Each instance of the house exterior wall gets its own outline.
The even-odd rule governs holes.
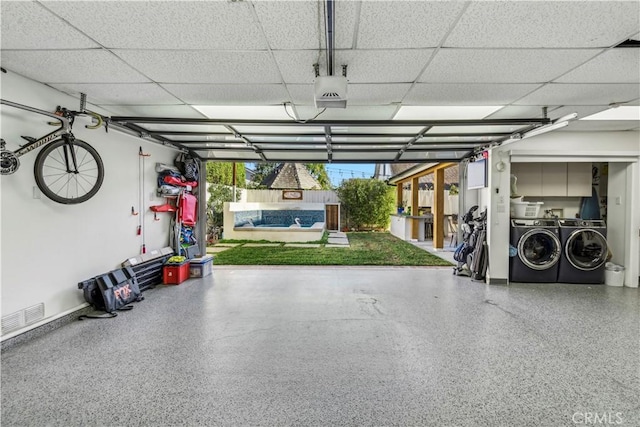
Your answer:
[[[14,336],[80,308],[85,304],[81,291],[77,289],[77,283],[118,267],[125,259],[140,254],[144,235],[137,235],[139,220],[143,220],[145,244],[148,250],[168,246],[169,216],[160,214],[159,221],[154,221],[149,205],[163,204],[165,200],[155,197],[156,181],[155,162],[172,163],[177,151],[111,130],[107,134],[103,128],[95,130],[85,129],[84,125],[91,123],[85,118],[78,118],[73,130],[76,137],[90,143],[99,153],[104,163],[105,175],[103,184],[97,195],[84,203],[73,205],[58,204],[38,193],[34,178],[33,169],[38,149],[21,157],[19,170],[12,175],[2,176],[0,188],[1,210],[1,266],[2,316],[6,316],[37,304],[44,303],[44,319],[40,322],[3,334],[2,339]],[[56,90],[14,74],[2,74],[2,98],[11,101],[52,112],[58,104],[71,110],[79,108],[79,101]],[[46,125],[47,117],[2,105],[1,135],[7,142],[7,149],[14,150],[23,142],[19,135],[39,137],[56,128]],[[144,168],[144,193],[140,196],[139,147],[151,156],[146,158]],[[138,216],[132,215],[132,207],[139,212]],[[139,206],[141,197],[144,201],[144,207]],[[107,115],[111,113],[96,111]]]

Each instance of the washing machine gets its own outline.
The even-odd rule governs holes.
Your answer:
[[[511,245],[515,250],[515,254],[510,255],[510,281],[515,282],[540,283],[557,282],[559,263],[562,251],[557,219],[511,219]]]
[[[606,225],[604,221],[600,220],[564,219],[558,221],[559,225],[561,243],[563,248],[558,275],[558,282],[588,284],[600,284],[604,282],[606,260],[608,253],[608,245],[606,239]]]

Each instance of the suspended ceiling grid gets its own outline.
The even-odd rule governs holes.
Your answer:
[[[472,125],[449,127],[437,124],[407,148],[408,143],[432,123],[435,117],[425,117],[425,122],[400,127],[390,121],[402,106],[502,106],[482,119],[507,119],[542,118],[542,107],[548,107],[548,117],[554,119],[576,111],[580,118],[607,109],[610,104],[640,105],[640,48],[617,48],[624,40],[640,38],[640,1],[586,1],[552,2],[528,1],[477,2],[476,1],[336,1],[335,66],[348,65],[348,108],[326,110],[315,124],[303,126],[305,133],[278,125],[278,129],[260,129],[259,125],[224,123],[188,125],[134,122],[146,131],[205,131],[214,135],[158,135],[162,140],[199,140],[191,145],[207,158],[253,160],[264,157],[274,161],[297,160],[321,161],[329,158],[325,126],[329,126],[333,161],[356,158],[365,161],[392,161],[405,146],[400,161],[419,161],[439,156],[457,158],[485,133],[507,133],[530,125],[483,125],[473,140]],[[1,65],[11,73],[17,73],[78,98],[86,92],[90,108],[114,117],[159,117],[205,119],[197,105],[287,105],[302,120],[313,117],[320,111],[313,106],[313,63],[319,63],[321,75],[326,74],[323,1],[183,1],[179,2],[73,1],[1,1]],[[639,130],[639,121],[575,121],[561,131]],[[243,145],[220,147],[219,137],[229,138],[241,135]],[[379,121],[376,127],[343,125],[340,121]],[[428,139],[441,133],[458,135],[450,138]],[[200,144],[217,143],[216,151]],[[353,136],[370,132],[380,136]],[[346,141],[340,133],[353,133]],[[489,142],[499,137],[485,134]]]

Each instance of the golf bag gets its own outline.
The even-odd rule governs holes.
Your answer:
[[[474,232],[471,238],[473,241],[474,248],[473,252],[469,255],[468,264],[471,274],[471,279],[475,281],[484,281],[488,263],[486,233],[487,219],[486,209],[477,220]]]
[[[475,221],[473,216],[478,207],[477,205],[473,205],[467,213],[463,215],[461,227],[462,233],[462,242],[456,248],[454,255],[454,260],[458,262],[454,269],[453,275],[470,276],[469,266],[467,261],[474,248],[473,242],[471,242],[471,237],[473,234],[475,226]]]

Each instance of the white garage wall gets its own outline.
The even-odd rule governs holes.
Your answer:
[[[88,201],[77,205],[64,205],[56,203],[41,195],[39,199],[34,197],[35,180],[33,174],[33,167],[38,149],[21,157],[21,166],[15,174],[1,177],[1,265],[2,317],[43,302],[45,307],[45,319],[53,320],[61,314],[80,307],[84,304],[82,292],[76,288],[78,282],[118,267],[123,260],[141,253],[142,237],[136,234],[139,218],[143,218],[147,250],[168,246],[169,220],[168,214],[159,214],[161,221],[154,221],[149,206],[165,202],[154,195],[156,184],[155,162],[172,163],[176,155],[176,151],[112,130],[105,134],[105,129],[91,130],[83,128],[89,121],[83,118],[77,121],[73,131],[76,137],[90,143],[101,155],[105,168],[104,183],[98,194]],[[71,109],[79,109],[79,101],[48,87],[13,74],[2,74],[2,98],[51,112],[58,104]],[[39,137],[56,128],[46,125],[46,117],[2,105],[2,136],[7,142],[7,149],[15,150],[22,141],[20,135]],[[152,156],[146,158],[144,174],[145,208],[139,207],[139,147]],[[140,216],[132,216],[131,206],[140,211]],[[2,337],[14,336],[15,331]],[[27,331],[27,327],[16,332]]]
[[[607,216],[608,223],[607,234],[607,239],[613,254],[612,261],[618,264],[625,264],[624,260],[625,234],[625,229],[616,225],[627,224],[627,217],[625,208],[627,181],[626,164],[622,163],[610,163],[608,170],[608,181]],[[620,204],[615,203],[617,198]]]
[[[556,132],[530,138],[495,148],[490,153],[489,188],[491,196],[488,219],[489,228],[488,243],[490,248],[489,271],[488,276],[490,282],[500,283],[508,278],[509,212],[509,196],[510,156],[514,155],[534,161],[563,161],[569,158],[579,161],[609,161],[610,172],[613,163],[619,163],[619,168],[623,168],[626,178],[619,177],[626,187],[621,203],[615,211],[620,221],[614,222],[609,218],[609,228],[619,227],[613,233],[627,236],[623,248],[618,248],[618,257],[623,258],[626,267],[625,284],[637,283],[638,272],[640,268],[637,262],[639,247],[638,230],[640,226],[640,181],[637,179],[640,159],[640,132]],[[499,173],[494,165],[501,160],[506,163],[506,169]]]

